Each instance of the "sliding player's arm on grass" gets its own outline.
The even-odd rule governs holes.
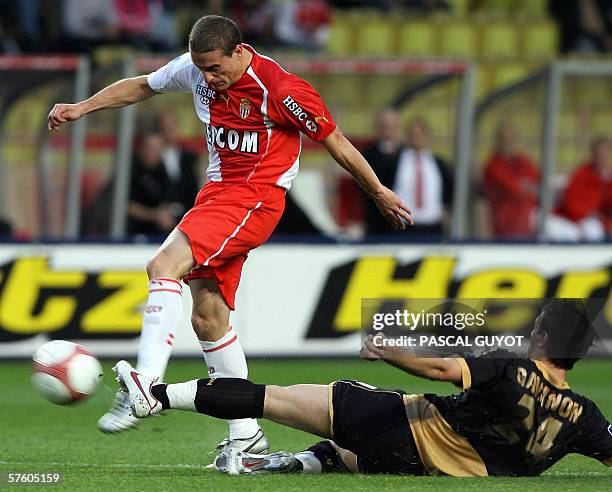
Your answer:
[[[361,350],[361,357],[371,360],[380,359],[410,374],[432,380],[453,382],[456,385],[462,386],[462,372],[460,364],[457,359],[451,358],[431,358],[417,357],[412,350],[400,347],[389,346],[382,343],[385,335],[379,334],[375,336],[371,334],[367,337]]]
[[[570,452],[577,453],[597,460],[608,467],[612,467],[612,426],[596,405],[591,403],[587,405],[581,418],[589,424],[584,426],[584,430],[574,439],[572,444],[573,448]]]
[[[350,173],[357,182],[374,201],[382,214],[396,229],[405,229],[407,224],[413,224],[410,210],[393,191],[381,184],[378,178],[364,157],[351,143],[337,127],[333,132],[322,141],[323,145],[338,164]]]
[[[120,80],[106,87],[94,95],[87,99],[73,104],[55,104],[48,116],[48,128],[51,130],[58,130],[61,125],[67,122],[74,121],[89,113],[100,110],[105,109],[119,108],[145,100],[157,94],[149,85],[147,81],[147,76],[139,76]]]

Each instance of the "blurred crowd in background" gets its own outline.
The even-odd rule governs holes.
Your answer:
[[[119,45],[140,51],[166,53],[184,50],[189,29],[197,18],[210,13],[227,15],[238,23],[246,41],[264,49],[289,49],[309,55],[324,50],[337,14],[367,9],[391,20],[400,12],[403,19],[455,14],[460,5],[463,14],[501,16],[511,23],[529,15],[532,2],[519,0],[163,0],[0,0],[0,54],[58,53],[91,53],[100,47]],[[444,159],[432,150],[431,141],[437,122],[416,114],[403,124],[395,108],[384,108],[375,116],[370,137],[361,149],[385,185],[395,190],[413,211],[416,224],[410,234],[443,237],[448,234],[454,187],[452,156]],[[190,207],[204,179],[202,159],[182,144],[175,113],[161,112],[152,119],[153,123],[141,129],[135,143],[128,213],[129,234],[167,234]],[[473,184],[489,218],[490,238],[531,239],[535,238],[541,167],[524,149],[523,137],[514,122],[506,118],[496,125],[493,146],[480,166],[483,170]],[[555,206],[546,231],[548,238],[566,241],[599,241],[612,238],[612,189],[611,130],[609,126],[591,137],[590,147],[584,149],[584,157],[555,192]],[[612,49],[612,3],[608,0],[545,1],[546,15],[556,23],[559,35],[558,53],[609,53]],[[394,232],[353,183],[337,189],[339,197],[347,196],[340,214],[361,224],[360,234],[382,235]],[[84,202],[83,233],[101,236],[108,232],[108,213],[100,213],[111,206],[113,182],[112,176],[91,199]],[[316,234],[323,232],[289,193],[286,213],[277,231],[283,233]],[[0,219],[0,236],[11,232],[10,221]]]
[[[454,192],[452,166],[430,148],[432,130],[428,121],[418,115],[403,128],[398,110],[386,107],[376,117],[377,136],[362,152],[375,171],[382,184],[392,189],[412,211],[415,224],[409,231],[411,236],[442,237],[448,235]],[[176,132],[176,120],[172,113],[157,115],[155,127],[139,136],[133,166],[128,214],[129,234],[164,234],[170,232],[193,202],[203,179],[197,156],[182,146]],[[498,123],[494,145],[483,165],[483,175],[475,185],[478,195],[483,198],[491,224],[491,236],[500,239],[526,240],[535,239],[539,198],[540,170],[535,160],[521,149],[521,137],[511,120],[503,120]],[[555,207],[547,222],[546,236],[551,240],[570,242],[598,242],[612,237],[612,142],[609,137],[601,135],[594,138],[587,153],[556,194]],[[345,178],[345,191],[341,185],[337,193],[346,195],[346,208],[356,222],[363,225],[363,233],[376,236],[398,233],[383,217],[368,196],[361,192],[351,178]],[[284,218],[275,232],[285,234],[322,234],[289,193]],[[102,234],[109,229],[102,217],[96,217],[96,211],[108,210],[112,181],[86,214],[93,224],[85,229],[86,234]]]
[[[377,120],[377,140],[364,154],[377,173],[383,184],[393,189],[412,210],[416,224],[413,229],[414,233],[437,235],[447,233],[453,194],[453,183],[451,170],[446,162],[429,149],[431,129],[427,121],[418,118],[410,122],[403,133],[398,112],[392,109],[385,109],[379,113]],[[521,137],[512,121],[507,119],[498,122],[494,144],[484,164],[482,177],[473,185],[484,199],[490,219],[492,236],[501,239],[532,239],[536,237],[536,230],[540,176],[540,169],[535,160],[521,149]],[[598,135],[591,143],[589,150],[562,187],[557,191],[553,215],[548,218],[546,236],[552,240],[572,242],[583,241],[601,241],[612,237],[612,142],[608,136]],[[372,234],[384,234],[394,232],[365,196],[367,233]]]
[[[329,27],[334,22],[333,9],[350,10],[364,8],[377,10],[390,16],[398,14],[421,17],[442,12],[451,12],[459,4],[471,15],[491,13],[495,15],[511,14],[518,18],[529,13],[528,0],[509,0],[505,1],[469,0],[458,2],[451,0],[0,0],[0,52],[9,53],[48,52],[86,52],[98,46],[113,43],[129,44],[141,49],[164,52],[176,50],[184,46],[189,29],[194,20],[207,13],[223,14],[231,17],[238,23],[247,41],[263,47],[286,46],[309,51],[322,49],[329,35]],[[549,2],[548,12],[558,23],[561,33],[560,52],[577,51],[595,51],[606,52],[612,50],[612,3],[608,0],[559,0]]]

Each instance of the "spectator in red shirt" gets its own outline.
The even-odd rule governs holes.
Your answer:
[[[535,215],[537,204],[537,194],[540,177],[539,170],[530,158],[516,150],[518,139],[518,135],[513,125],[507,122],[501,122],[497,129],[495,149],[486,164],[483,181],[483,192],[490,205],[494,236],[498,237],[513,238],[527,238],[534,236],[535,226]]]
[[[316,51],[323,48],[329,36],[332,17],[331,9],[325,0],[290,0],[278,5],[275,30],[278,41],[284,45],[309,51]]]
[[[606,137],[598,137],[592,141],[590,158],[576,170],[571,177],[563,195],[555,210],[557,218],[566,219],[578,228],[578,240],[602,240],[607,236],[612,236],[612,163],[610,159],[611,141]],[[569,239],[553,234],[558,239]]]

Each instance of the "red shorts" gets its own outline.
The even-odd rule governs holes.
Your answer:
[[[214,278],[222,295],[230,309],[235,309],[235,294],[239,284],[242,268],[249,252],[266,241],[272,233],[281,217],[284,209],[286,190],[277,186],[264,184],[233,184],[218,182],[208,182],[197,195],[194,207],[186,213],[177,227],[188,237],[196,265],[184,280],[187,284],[190,279],[201,278]]]

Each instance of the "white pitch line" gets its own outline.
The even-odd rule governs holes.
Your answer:
[[[577,472],[565,471],[554,471],[550,472],[545,472],[541,477],[571,477],[604,476],[609,476],[609,473],[605,472],[599,472],[591,471],[581,472],[575,471]]]
[[[180,463],[174,464],[154,464],[112,463],[108,464],[92,463],[53,462],[21,462],[1,461],[0,459],[0,465],[17,466],[46,467],[50,466],[73,467],[89,467],[124,468],[161,468],[170,469],[174,468],[183,469],[206,469],[209,465],[201,464],[184,464]]]
[[[0,460],[0,465],[17,466],[43,467],[56,466],[64,467],[68,466],[72,467],[119,468],[149,468],[153,469],[157,468],[170,469],[200,469],[204,470],[214,468],[214,464],[185,464],[181,463],[173,464],[152,464],[116,463],[104,464],[94,463],[52,462],[13,462]],[[598,472],[590,471],[582,472],[560,471],[555,471],[551,472],[547,472],[539,476],[543,478],[550,477],[572,477],[583,478],[588,476],[593,477],[600,477],[609,476],[608,472]]]

